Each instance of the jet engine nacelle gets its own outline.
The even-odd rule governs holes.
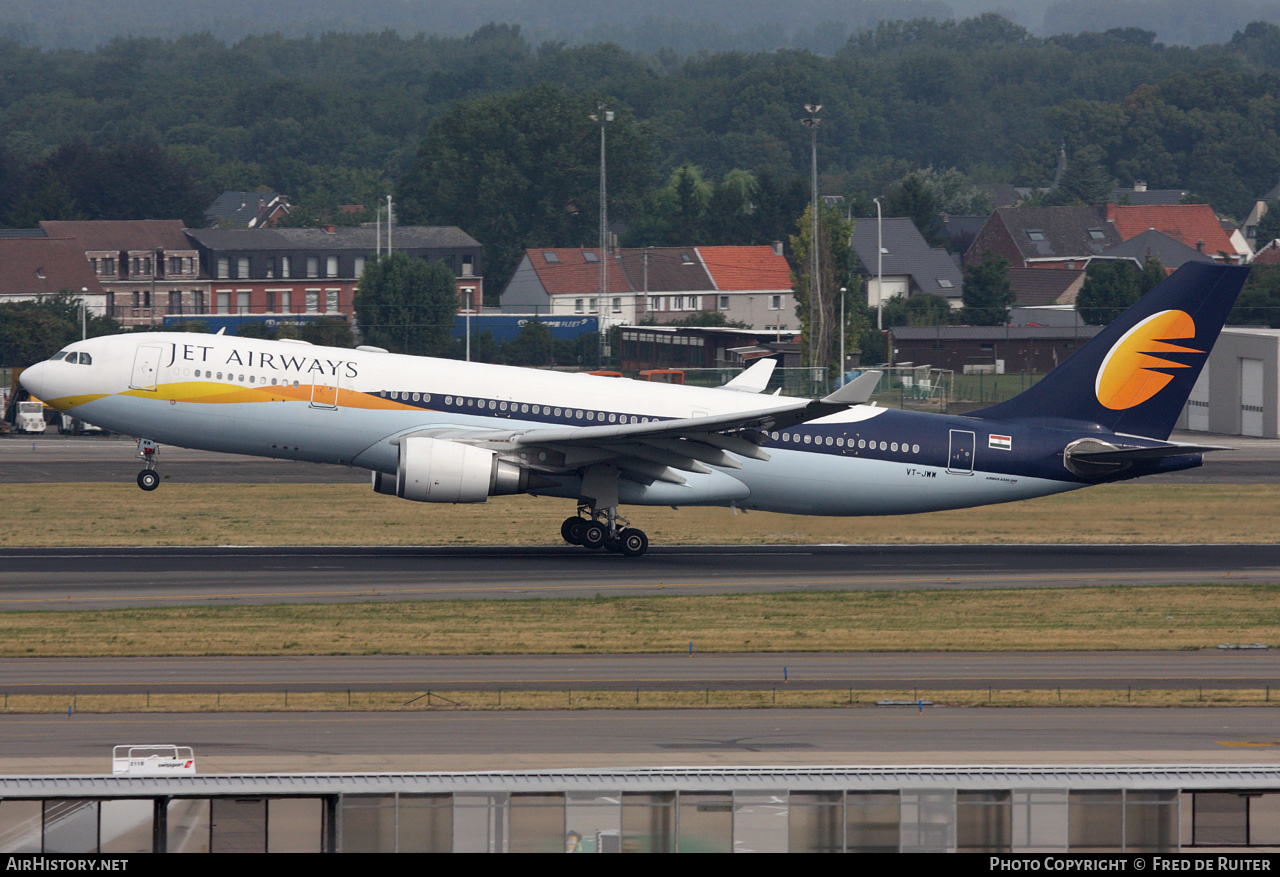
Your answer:
[[[398,469],[393,482],[388,474],[373,472],[373,490],[417,502],[453,503],[484,503],[489,496],[523,493],[528,487],[529,471],[498,459],[496,452],[464,444],[425,437],[409,437],[400,440]]]

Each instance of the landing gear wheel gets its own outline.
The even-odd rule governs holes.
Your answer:
[[[158,475],[155,471],[147,469],[139,472],[137,476],[137,482],[139,487],[145,491],[152,491],[159,487],[160,479]]]
[[[572,544],[577,545],[583,545],[584,531],[589,522],[578,517],[568,528],[567,540]]]
[[[622,550],[620,541],[615,537],[607,538],[603,546],[608,552],[620,553]]]
[[[644,532],[635,528],[627,528],[620,533],[618,542],[619,550],[627,557],[637,557],[644,554],[648,546],[648,539]]]
[[[567,543],[575,545],[580,544],[579,529],[587,523],[581,518],[576,516],[572,516],[565,519],[561,526],[561,533],[562,537]]]
[[[580,543],[583,547],[594,550],[603,546],[607,538],[607,533],[604,527],[598,523],[594,522],[584,522],[585,526],[581,529],[581,539]]]

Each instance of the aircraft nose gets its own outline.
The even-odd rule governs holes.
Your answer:
[[[44,401],[45,395],[45,388],[48,366],[48,362],[40,362],[23,370],[19,379],[20,384],[33,396]]]

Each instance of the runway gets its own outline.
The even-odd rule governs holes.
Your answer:
[[[0,609],[88,609],[153,606],[461,599],[515,599],[630,595],[786,592],[801,590],[889,590],[1161,585],[1203,583],[1280,584],[1280,545],[994,545],[657,547],[638,560],[569,546],[521,548],[505,547],[123,548],[0,549]]]
[[[0,691],[7,695],[67,695],[343,691],[378,691],[613,690],[846,689],[1125,689],[1275,689],[1280,704],[1280,654],[1272,652],[1207,650],[1188,652],[736,654],[445,656],[358,656],[126,658],[23,658],[0,661]]]
[[[1275,709],[1131,709],[868,708],[829,710],[750,710],[308,713],[0,716],[0,773],[106,773],[112,744],[169,742],[193,746],[200,772],[319,770],[469,770],[599,766],[857,764],[1273,763],[1280,752]]]
[[[132,483],[141,465],[136,455],[136,441],[120,437],[68,437],[52,434],[37,436],[11,435],[0,439],[0,483],[78,483],[107,482]],[[340,466],[304,463],[167,447],[162,447],[157,466],[164,480],[173,483],[337,483],[368,484],[368,471]],[[1171,440],[1227,446],[1234,450],[1207,454],[1200,468],[1150,477],[1140,483],[1155,484],[1280,484],[1280,441],[1179,431]]]

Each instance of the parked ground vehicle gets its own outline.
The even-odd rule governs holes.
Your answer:
[[[65,435],[97,434],[101,434],[105,431],[99,427],[81,420],[63,412],[60,416],[59,431]]]
[[[15,429],[20,432],[29,433],[44,433],[46,425],[43,402],[35,399],[17,402],[17,410],[15,418]]]

